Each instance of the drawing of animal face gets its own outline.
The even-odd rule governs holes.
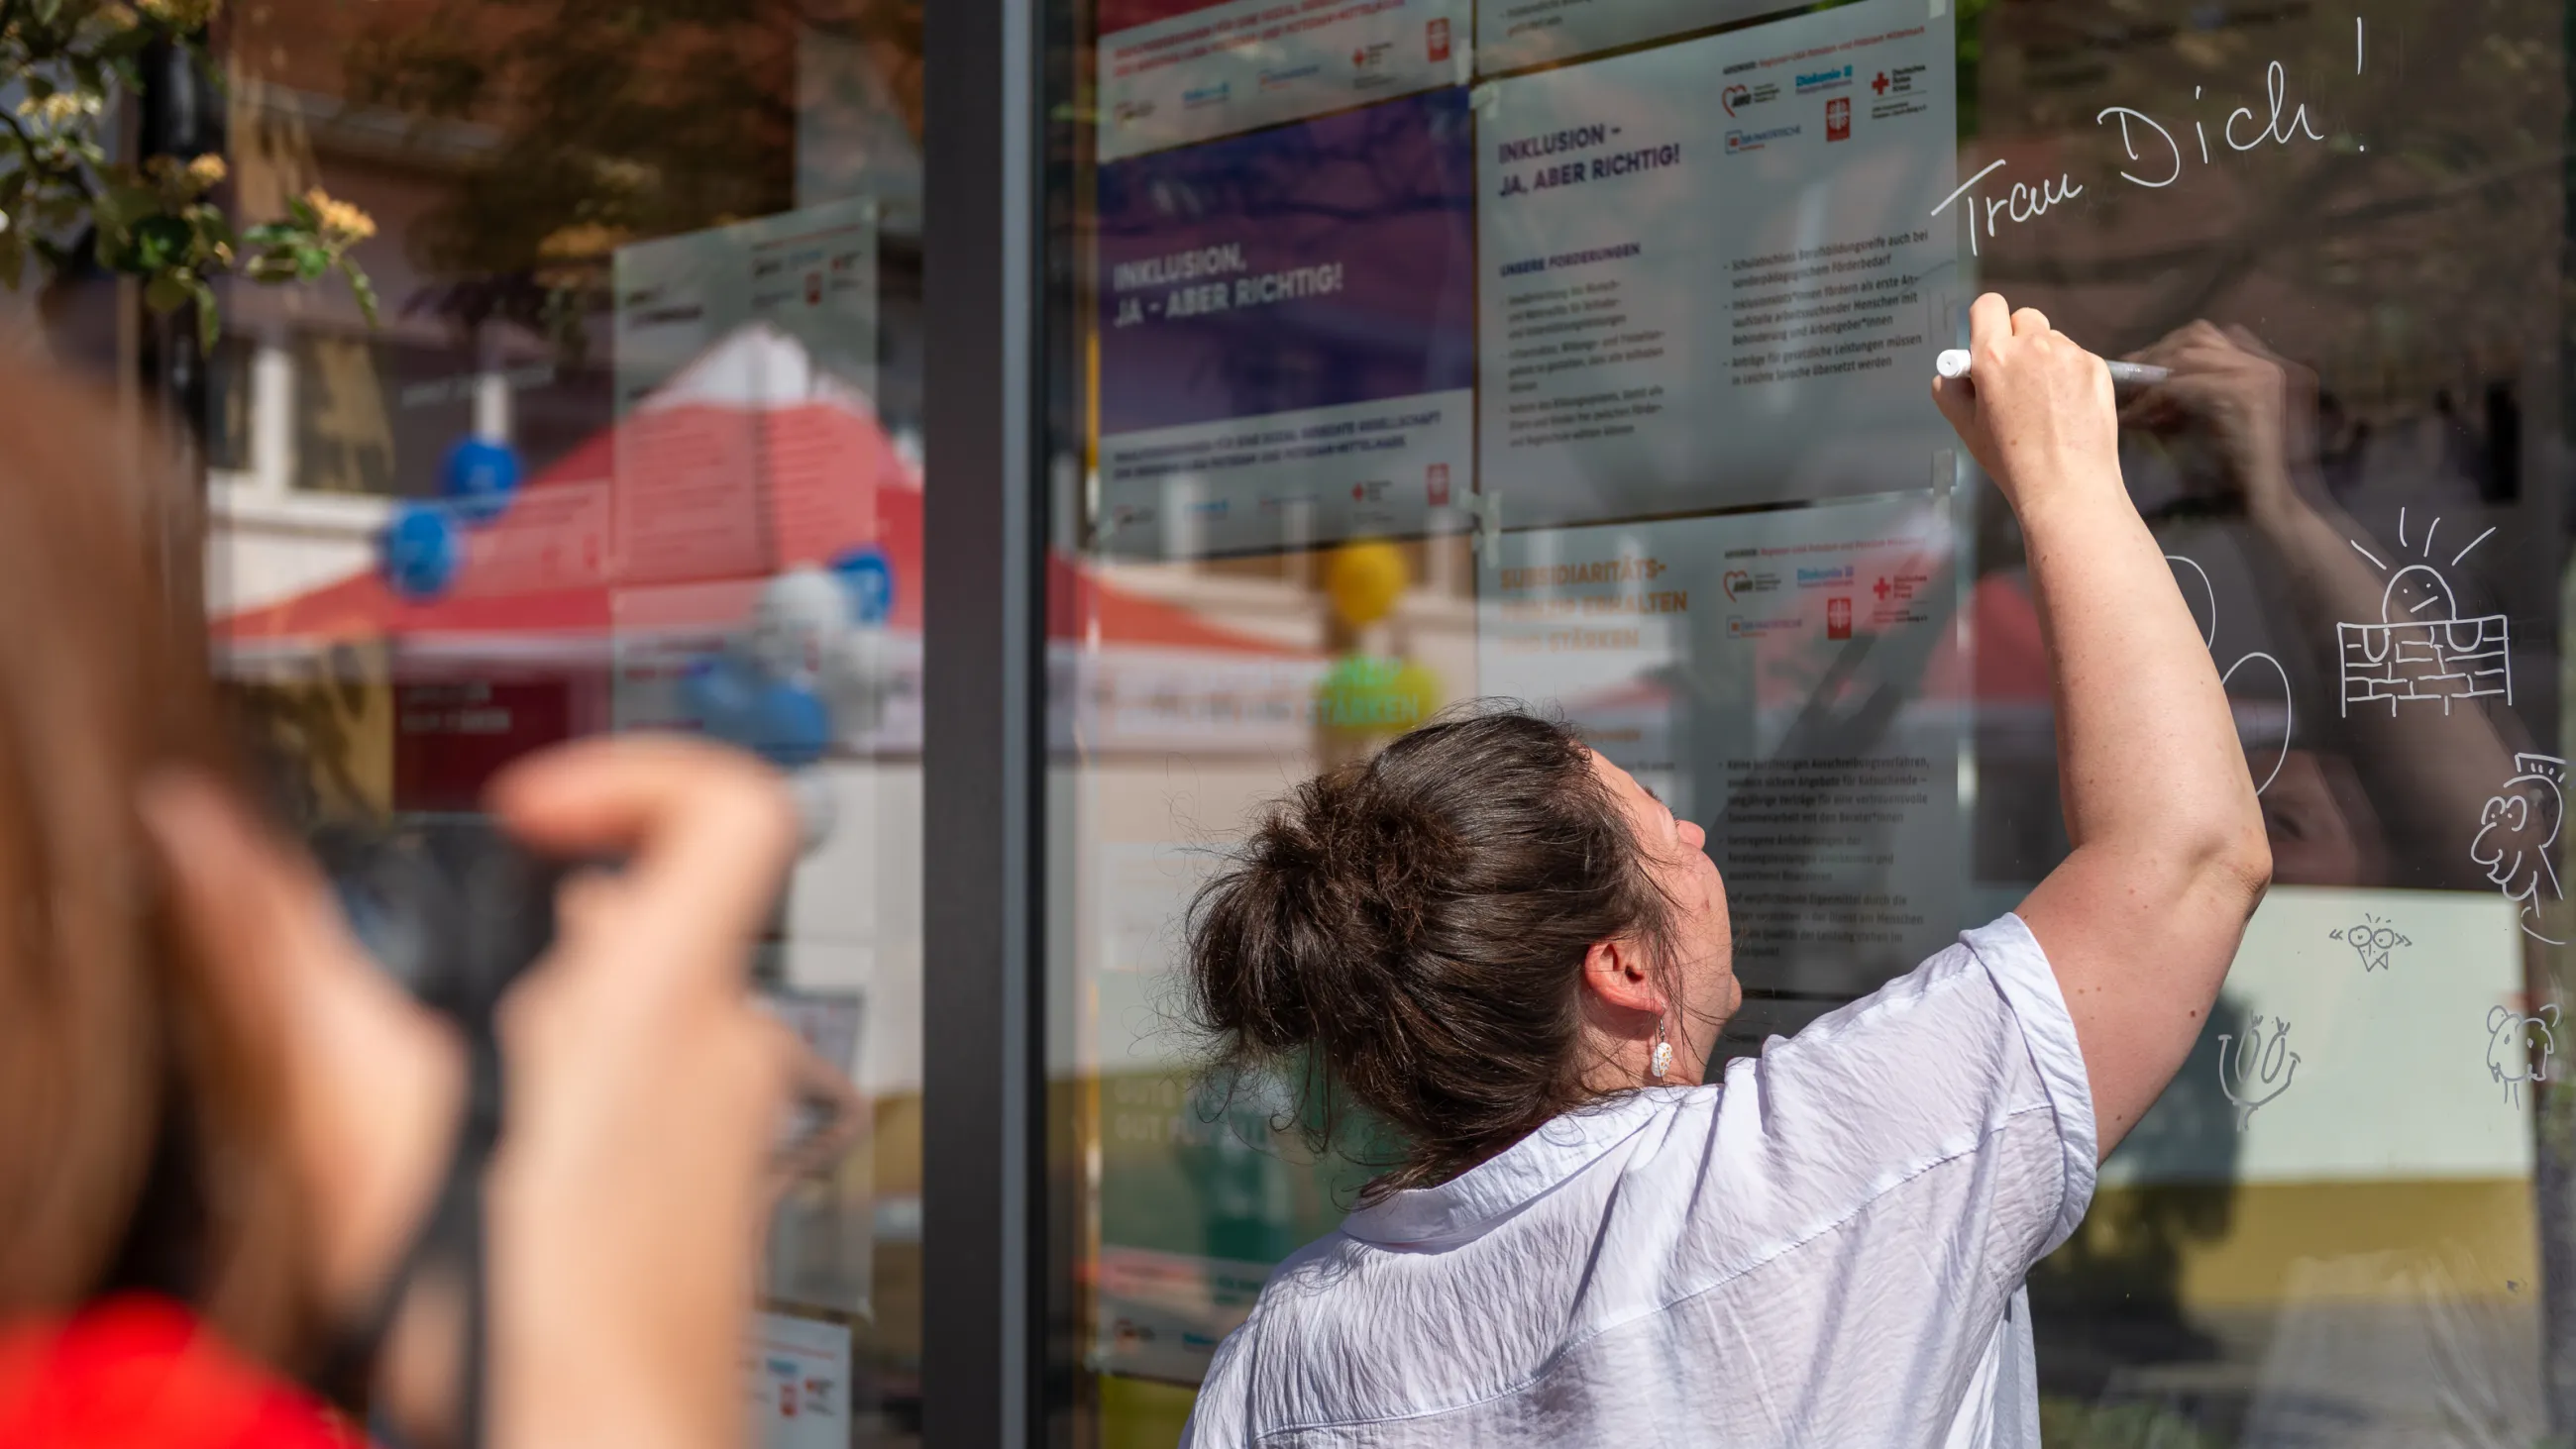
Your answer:
[[[2436,569],[2419,564],[2402,568],[2389,580],[2383,595],[2382,619],[2387,622],[2404,622],[2455,618],[2457,614],[2456,600],[2450,585]]]
[[[2526,1016],[2502,1005],[2492,1008],[2486,1023],[2490,1034],[2487,1056],[2492,1080],[2509,1084],[2550,1080],[2550,1068],[2555,1049],[2554,1030],[2560,1012],[2557,1004],[2545,1004],[2537,1014]]]

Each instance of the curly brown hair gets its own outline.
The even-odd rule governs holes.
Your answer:
[[[1543,1123],[1602,1095],[1588,1084],[1580,978],[1589,947],[1604,940],[1639,939],[1662,970],[1670,971],[1673,907],[1653,878],[1625,814],[1572,728],[1516,709],[1479,704],[1448,713],[1394,741],[1374,757],[1326,771],[1269,806],[1239,849],[1193,900],[1186,928],[1190,1016],[1211,1043],[1213,1076],[1235,1083],[1281,1067],[1303,1076],[1304,1134],[1320,1150],[1334,1143],[1347,1101],[1370,1111],[1403,1139],[1389,1170],[1368,1185],[1362,1200],[1444,1181],[1501,1151]]]

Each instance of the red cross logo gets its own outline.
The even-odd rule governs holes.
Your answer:
[[[1883,96],[1889,85],[1889,79],[1883,71],[1878,73],[1872,84],[1874,91]]]
[[[1886,578],[1880,577],[1873,586],[1873,591],[1883,603],[1891,591],[1891,587]]]

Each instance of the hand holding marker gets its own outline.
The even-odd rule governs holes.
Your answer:
[[[2128,388],[2152,386],[2165,382],[2170,376],[2170,369],[2155,365],[2109,360],[2106,365],[2115,387]],[[1936,370],[1941,378],[1954,380],[1971,378],[1972,353],[1965,349],[1945,349],[1936,358]]]

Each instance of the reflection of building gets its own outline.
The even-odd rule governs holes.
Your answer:
[[[315,184],[369,212],[380,232],[355,250],[384,301],[381,324],[370,328],[337,280],[287,290],[236,284],[227,289],[210,440],[211,600],[219,613],[276,602],[353,571],[393,497],[432,494],[446,449],[468,434],[509,441],[534,477],[562,462],[611,419],[607,258],[622,241],[659,234],[647,223],[520,233],[549,219],[535,204],[487,215],[495,169],[548,170],[578,161],[589,191],[557,185],[532,192],[570,218],[627,175],[697,163],[735,178],[703,214],[659,217],[663,229],[693,230],[724,220],[855,196],[875,199],[884,255],[873,399],[901,447],[918,460],[919,58],[887,35],[868,4],[803,17],[752,14],[692,31],[689,46],[728,58],[730,78],[767,89],[790,126],[773,137],[765,107],[699,108],[699,121],[741,141],[728,156],[665,158],[659,116],[686,97],[628,96],[626,131],[573,137],[531,133],[526,103],[499,93],[455,114],[419,94],[436,46],[410,57],[420,37],[463,26],[462,45],[503,84],[543,81],[544,71],[512,70],[498,53],[562,10],[465,0],[394,0],[361,8],[287,0],[227,15],[232,199],[240,215],[266,215]],[[631,66],[633,57],[590,53],[614,37],[590,35],[538,66]]]

